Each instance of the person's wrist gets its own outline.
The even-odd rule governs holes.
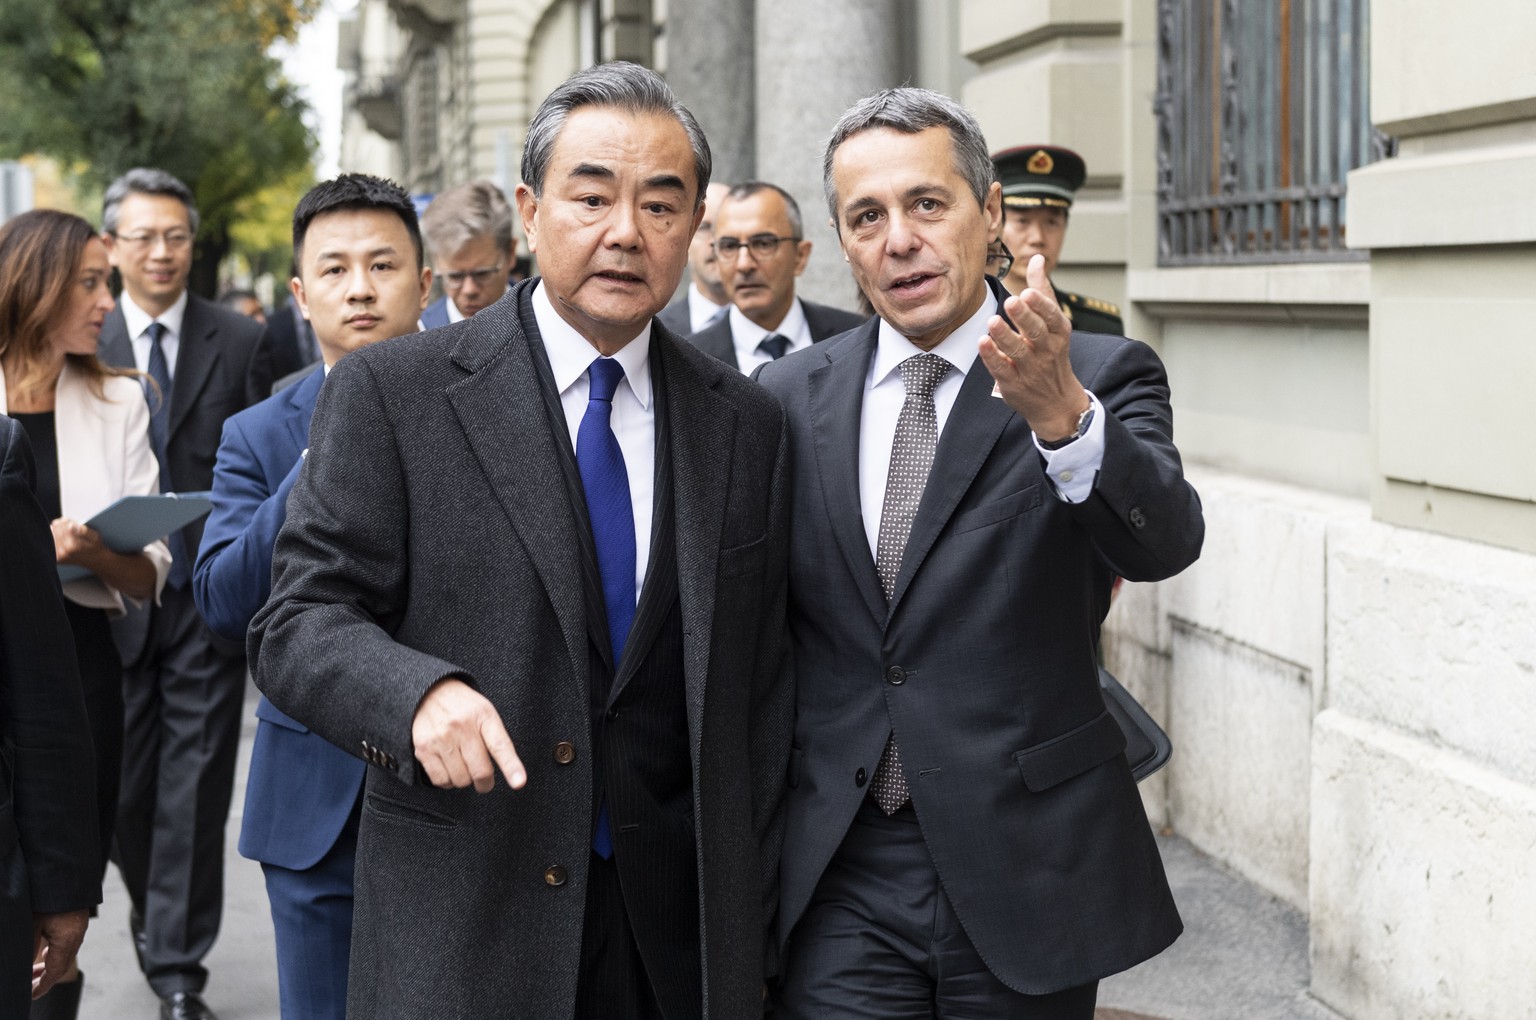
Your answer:
[[[1034,429],[1037,441],[1047,449],[1057,449],[1070,443],[1086,432],[1091,421],[1093,405],[1087,393],[1082,391],[1083,403],[1081,407],[1070,415],[1052,419],[1046,425]]]

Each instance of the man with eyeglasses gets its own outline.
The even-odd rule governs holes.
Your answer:
[[[434,272],[441,283],[445,295],[422,312],[422,328],[431,329],[469,318],[499,300],[508,288],[508,274],[516,258],[517,242],[513,234],[512,210],[502,191],[490,181],[481,180],[454,186],[436,196],[422,216],[421,227],[432,256]]]
[[[721,281],[731,302],[725,315],[689,337],[696,346],[744,373],[793,351],[860,325],[865,320],[856,314],[796,298],[796,278],[804,271],[812,250],[812,242],[803,238],[801,213],[794,198],[777,185],[752,180],[730,188],[716,216],[714,245]]]
[[[690,283],[683,295],[666,306],[655,318],[679,336],[686,337],[702,329],[724,314],[729,302],[721,280],[713,245],[715,217],[729,186],[719,182],[713,182],[707,186],[704,217],[690,241],[688,256]]]
[[[114,634],[126,668],[124,760],[115,856],[131,900],[130,925],[141,967],[162,1002],[161,1017],[177,1020],[214,1016],[200,997],[208,976],[201,962],[216,938],[222,914],[224,829],[230,805],[245,686],[244,648],[211,633],[193,603],[190,573],[204,527],[200,521],[169,537],[173,563],[159,603],[115,621]],[[188,291],[198,217],[193,195],[184,183],[163,170],[136,168],[115,179],[104,194],[103,240],[123,282],[121,299],[102,327],[99,353],[106,363],[142,371],[156,384],[145,388],[151,411],[150,440],[160,462],[161,491],[209,490],[224,419],[266,397],[273,379],[264,326]]]

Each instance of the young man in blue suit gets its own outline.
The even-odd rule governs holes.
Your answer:
[[[344,354],[380,340],[414,332],[430,286],[431,270],[423,268],[421,235],[409,196],[395,184],[362,174],[348,174],[315,187],[300,201],[294,216],[293,243],[299,275],[289,286],[315,330],[324,366],[265,401],[229,419],[218,452],[213,485],[214,509],[208,520],[193,576],[197,607],[215,632],[238,641],[270,592],[274,544],[307,448],[310,419],[326,373]],[[314,735],[261,698],[239,848],[243,856],[262,862],[275,926],[283,1017],[343,1017],[345,1013],[358,809],[366,764]]]

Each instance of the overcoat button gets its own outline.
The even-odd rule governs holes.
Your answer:
[[[858,768],[854,777],[856,786],[861,788],[866,785],[867,775],[865,768]]]
[[[894,685],[900,685],[906,680],[906,673],[900,666],[890,666],[886,672],[886,678],[888,682]]]
[[[567,880],[567,873],[564,867],[559,865],[552,865],[545,870],[544,877],[546,884],[552,887],[556,887],[563,886]]]
[[[576,759],[576,750],[573,744],[568,741],[561,741],[554,746],[553,757],[558,764],[565,765],[571,764]]]
[[[1133,527],[1139,529],[1144,528],[1147,522],[1141,507],[1137,506],[1131,508],[1129,512],[1129,520]]]

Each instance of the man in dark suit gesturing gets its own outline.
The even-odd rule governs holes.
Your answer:
[[[721,201],[716,217],[715,247],[720,278],[729,299],[728,312],[689,337],[696,346],[748,374],[760,365],[862,324],[863,316],[797,298],[795,281],[804,271],[812,251],[812,242],[804,239],[801,212],[792,195],[775,185],[754,181],[733,186]]]
[[[348,1014],[373,1018],[441,1016],[738,1018],[760,1011],[772,922],[792,703],[784,649],[788,452],[781,412],[768,394],[659,326],[652,318],[678,284],[711,165],[702,131],[654,72],[619,62],[582,71],[554,90],[531,119],[516,199],[525,233],[544,273],[467,321],[359,350],[337,363],[319,397],[303,467],[276,545],[273,596],[254,620],[250,642],[258,685],[278,708],[369,763],[359,833]]]
[[[169,1020],[194,1020],[211,1015],[200,998],[208,975],[201,962],[216,938],[222,913],[224,830],[231,798],[245,680],[245,659],[240,646],[218,639],[207,629],[194,604],[189,580],[204,525],[200,521],[171,536],[172,567],[158,605],[129,614],[113,625],[125,666],[125,735],[116,856],[132,903],[130,921],[141,965]],[[163,170],[130,170],[111,184],[104,195],[103,239],[124,283],[121,299],[102,327],[99,355],[107,364],[140,369],[157,383],[150,393],[150,442],[160,462],[161,491],[209,490],[224,420],[266,397],[273,378],[263,326],[187,291],[198,220],[192,194],[185,184]]]
[[[827,200],[848,261],[879,317],[849,335],[765,366],[759,380],[784,403],[794,449],[790,623],[799,694],[782,882],[781,934],[787,938],[781,1008],[789,1018],[998,1016],[1091,1019],[1098,979],[1161,951],[1181,928],[1115,723],[1098,692],[1094,652],[1113,574],[1148,581],[1178,572],[1197,557],[1204,531],[1199,505],[1172,443],[1167,381],[1154,353],[1131,340],[1070,332],[1037,259],[1029,293],[1011,299],[985,275],[987,247],[1001,227],[1000,193],[977,122],[952,99],[906,87],[863,99],[834,128],[825,159]]]

